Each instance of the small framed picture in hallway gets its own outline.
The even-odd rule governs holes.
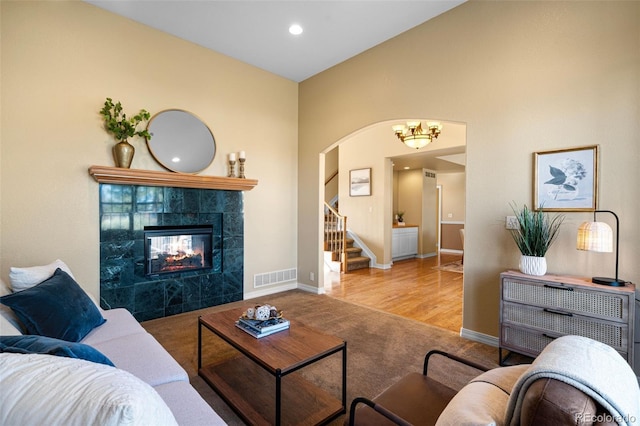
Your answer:
[[[371,196],[371,168],[364,168],[362,169],[358,169],[350,170],[350,196]]]

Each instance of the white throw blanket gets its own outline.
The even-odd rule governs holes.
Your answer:
[[[591,339],[578,336],[563,336],[550,343],[534,361],[529,369],[523,374],[514,387],[509,400],[504,424],[519,425],[521,408],[526,391],[533,382],[541,378],[552,378],[566,383],[582,391],[591,397],[613,416],[611,420],[621,425],[640,425],[640,389],[634,372],[625,360],[611,347]]]

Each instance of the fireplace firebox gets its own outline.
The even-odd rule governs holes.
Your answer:
[[[213,227],[209,225],[198,225],[194,226],[144,226],[145,256],[145,275],[150,276],[208,269],[212,268],[212,257]]]

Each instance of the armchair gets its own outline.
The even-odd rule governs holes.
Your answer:
[[[355,398],[351,404],[348,425],[463,425],[536,425],[543,424],[566,425],[632,425],[640,421],[640,389],[634,372],[621,355],[605,344],[580,336],[562,336],[550,343],[531,364],[501,367],[489,370],[479,365],[440,351],[432,351],[426,355],[422,374],[411,372],[370,401],[364,397]],[[473,379],[457,392],[427,375],[429,358],[436,353],[484,372]]]
[[[373,400],[362,397],[355,398],[350,407],[349,426],[377,425],[396,424],[403,426],[418,425],[432,425],[436,423],[439,415],[456,394],[456,390],[428,376],[429,362],[432,356],[438,355],[474,368],[480,371],[488,371],[486,367],[445,352],[438,350],[432,350],[425,355],[422,374],[416,372],[410,373],[394,384]],[[358,404],[364,405],[358,409]]]

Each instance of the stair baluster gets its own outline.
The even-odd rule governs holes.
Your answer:
[[[325,203],[324,236],[324,250],[332,253],[332,261],[340,261],[340,270],[345,273],[351,271],[370,267],[370,258],[362,254],[362,248],[354,247],[354,239],[347,237],[347,217],[341,215],[333,208],[329,204]]]
[[[341,264],[341,271],[346,273],[346,254],[345,250],[346,246],[346,216],[341,216],[338,212],[325,202],[324,231],[324,250],[332,252],[332,261],[339,261]]]

